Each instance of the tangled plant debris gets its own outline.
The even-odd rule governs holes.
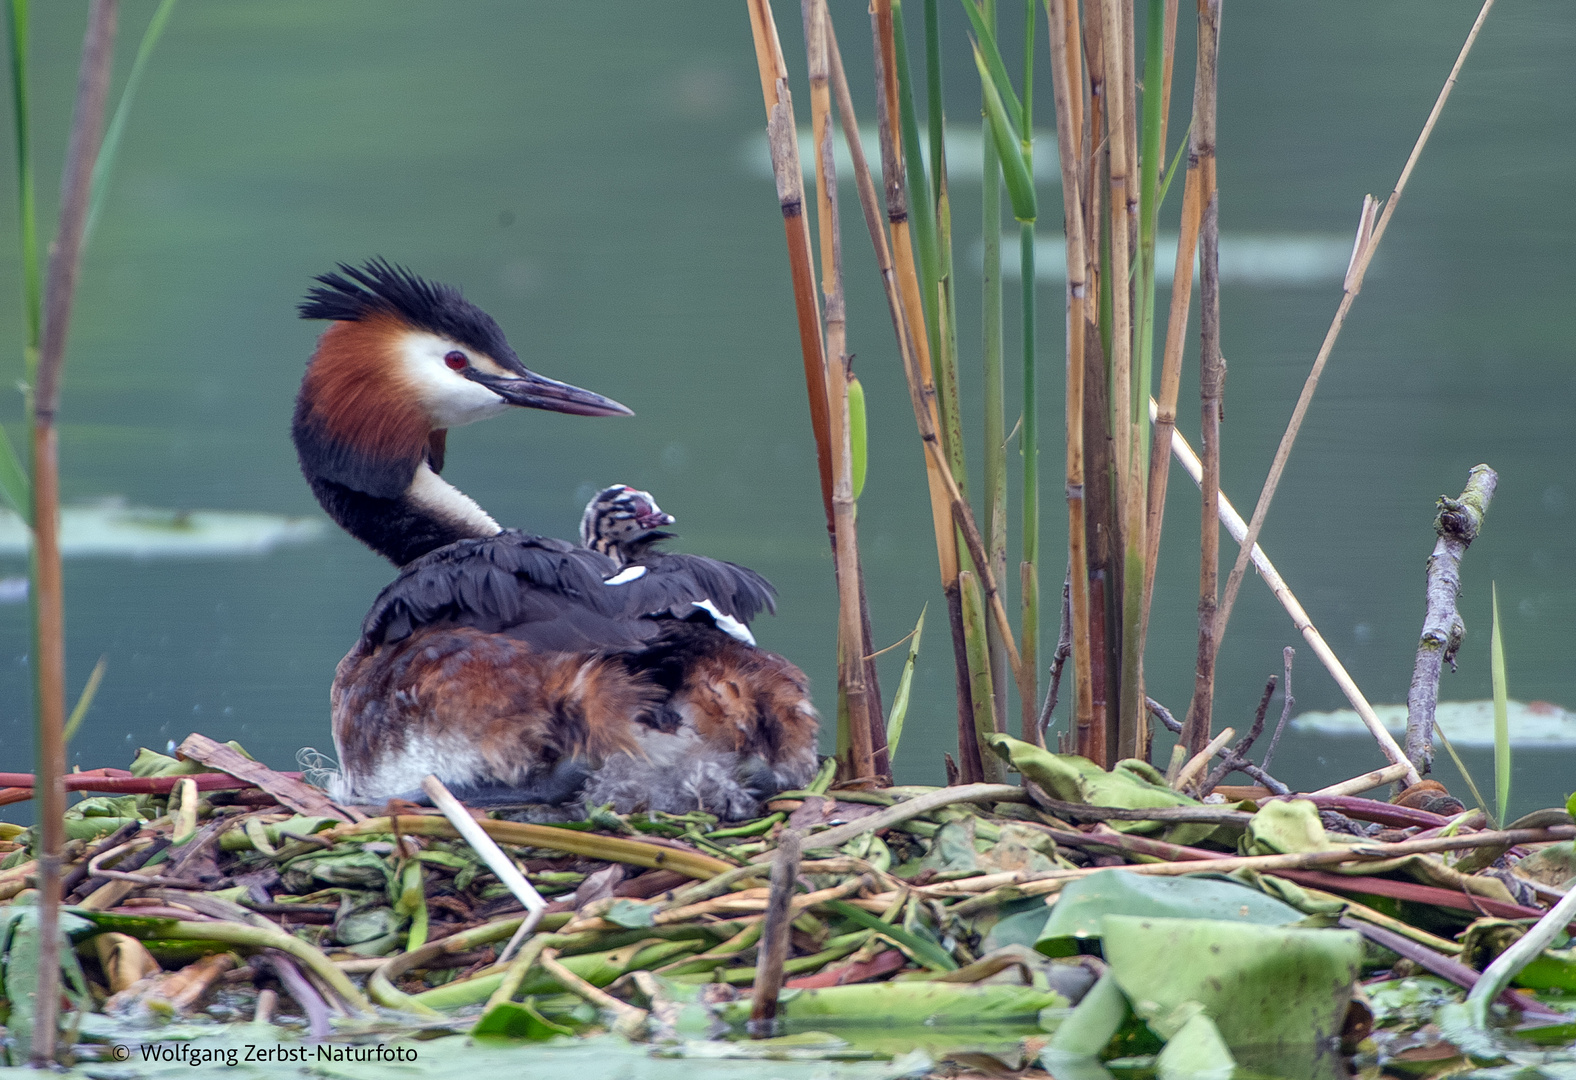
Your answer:
[[[400,1046],[480,1053],[495,1041],[638,1043],[659,1057],[838,1061],[854,1075],[896,1075],[949,1067],[1066,1070],[1078,1061],[1169,1073],[1238,1067],[1278,1076],[1397,1075],[1573,1060],[1561,1047],[1576,1041],[1576,955],[1561,927],[1529,933],[1531,920],[1571,920],[1575,828],[1567,811],[1546,810],[1496,831],[1476,811],[1451,816],[1354,796],[1278,797],[1263,789],[1230,789],[1234,802],[1200,802],[1169,787],[1154,769],[1129,761],[1112,772],[1000,735],[995,748],[1026,784],[829,791],[830,768],[805,791],[783,793],[757,821],[725,824],[704,813],[619,815],[592,807],[583,820],[547,825],[474,815],[486,838],[473,847],[441,813],[409,804],[342,807],[294,775],[270,771],[235,747],[192,735],[175,758],[143,750],[131,768],[73,775],[71,787],[91,793],[69,810],[64,1017],[75,1060],[92,1075],[132,1047],[140,1076],[233,1054],[236,1041],[275,1046],[277,1061],[238,1063],[262,1070],[307,1060],[374,1063]],[[29,1044],[37,937],[31,830],[1,825],[0,940],[8,1054],[17,1062]],[[1532,949],[1489,1002],[1465,1002],[1480,972],[1526,936]],[[546,902],[538,921],[487,860],[493,843]],[[750,1026],[770,962],[765,940],[781,941],[775,1018]],[[780,850],[803,849],[774,905],[770,880]],[[10,775],[1,800],[26,799],[30,777]]]

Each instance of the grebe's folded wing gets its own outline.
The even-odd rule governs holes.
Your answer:
[[[456,541],[410,562],[378,596],[361,626],[365,645],[402,640],[421,627],[437,624],[467,626],[490,633],[506,633],[545,648],[625,648],[636,639],[614,628],[622,616],[621,606],[601,584],[615,569],[611,561],[601,554],[555,539],[507,530],[493,537]],[[554,644],[551,631],[540,641],[527,629],[533,624],[565,623],[565,645]]]
[[[683,619],[694,613],[696,605],[709,602],[725,615],[747,625],[762,609],[775,612],[775,589],[766,579],[754,571],[733,563],[692,554],[658,552],[647,555],[642,561],[607,580],[602,591],[620,599],[625,610],[637,616],[666,614]],[[645,569],[644,573],[632,576],[637,566]]]

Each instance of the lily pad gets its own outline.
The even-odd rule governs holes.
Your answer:
[[[1576,713],[1549,702],[1528,702],[1508,701],[1508,722],[1510,742],[1515,746],[1576,746]],[[1491,699],[1460,702],[1438,702],[1434,720],[1454,746],[1462,747],[1487,748],[1494,746],[1494,703]],[[1293,719],[1292,727],[1300,731],[1331,735],[1372,737],[1360,718],[1353,710],[1309,711]],[[1404,732],[1408,713],[1407,704],[1375,705],[1374,710],[1381,723],[1394,734]]]
[[[1237,1059],[1245,1064],[1271,1062],[1281,1069],[1296,1063],[1298,1076],[1334,1075],[1339,1063],[1339,1036],[1363,955],[1362,938],[1353,931],[1297,929],[1201,919],[1144,918],[1110,914],[1103,919],[1104,952],[1112,973],[1137,1014],[1162,1036],[1174,1035],[1192,1015],[1194,1002],[1202,1006]]]
[[[1103,933],[1102,919],[1111,915],[1204,919],[1243,924],[1280,926],[1301,921],[1303,914],[1291,906],[1232,880],[1195,877],[1156,877],[1112,868],[1066,885],[1040,933],[1035,949],[1049,956],[1064,956],[1078,953],[1078,941],[1100,939]]]

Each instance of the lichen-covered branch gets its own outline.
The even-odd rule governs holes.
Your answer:
[[[1435,527],[1438,539],[1427,566],[1426,612],[1408,697],[1408,723],[1404,749],[1408,758],[1422,775],[1428,773],[1432,759],[1432,742],[1440,674],[1446,661],[1455,669],[1454,658],[1466,630],[1456,607],[1460,586],[1460,563],[1467,547],[1477,535],[1497,485],[1497,474],[1485,463],[1472,468],[1467,484],[1458,500],[1443,496],[1438,500]]]

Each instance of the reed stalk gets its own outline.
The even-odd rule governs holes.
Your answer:
[[[1343,285],[1343,294],[1336,313],[1322,343],[1279,445],[1248,525],[1246,546],[1239,552],[1229,576],[1219,611],[1216,635],[1217,647],[1238,594],[1252,544],[1256,542],[1292,448],[1325,366],[1350,310],[1360,290],[1366,273],[1423,150],[1454,87],[1460,72],[1494,4],[1494,0],[1485,0],[1471,28],[1376,224],[1369,235],[1363,227]]]
[[[990,118],[982,103],[982,213],[983,249],[982,286],[983,468],[984,536],[992,572],[999,581],[1005,579],[1007,534],[1007,487],[1004,362],[1003,357],[1003,296],[1001,274],[1001,171]],[[996,715],[1006,716],[1005,656],[997,631],[988,628],[991,684],[994,690]],[[981,0],[978,9],[983,25],[993,34],[997,23],[995,0]],[[962,0],[968,6],[974,0]]]
[[[1143,717],[1139,608],[1135,591],[1141,592],[1145,503],[1138,502],[1143,481],[1136,471],[1139,459],[1139,431],[1148,425],[1136,423],[1133,403],[1135,384],[1131,295],[1127,286],[1131,274],[1130,241],[1132,222],[1139,200],[1132,184],[1129,131],[1132,122],[1132,80],[1127,66],[1131,56],[1123,11],[1117,0],[1100,0],[1108,111],[1110,276],[1111,318],[1110,343],[1112,420],[1116,490],[1123,583],[1120,596],[1122,660],[1114,751],[1119,758],[1138,754]]]
[[[846,321],[836,174],[832,148],[830,68],[825,0],[804,0],[803,9],[810,80],[817,188],[817,206],[828,361],[824,391],[829,405],[833,456],[834,555],[839,593],[839,627],[838,650],[839,691],[849,717],[851,758],[847,767],[848,777],[890,779],[890,765],[885,749],[885,727],[878,700],[872,702],[864,627],[868,625],[858,557],[849,397]]]
[[[1144,590],[1144,617],[1147,624],[1159,551],[1169,473],[1171,435],[1176,425],[1176,408],[1180,390],[1181,370],[1192,290],[1194,257],[1201,223],[1200,177],[1201,163],[1196,120],[1204,83],[1195,82],[1194,122],[1188,135],[1188,165],[1185,178],[1178,249],[1174,268],[1167,330],[1163,352],[1157,415],[1152,432],[1146,540],[1148,544]]]
[[[102,134],[116,27],[117,0],[94,0],[89,15],[61,189],[59,226],[48,262],[33,407],[32,464],[33,468],[35,688],[38,762],[40,903],[38,981],[31,1061],[39,1067],[54,1061],[59,991],[58,935],[65,805],[65,679],[63,582],[59,541],[58,408],[62,375],[94,168]]]
[[[1082,77],[1075,82],[1072,73],[1082,70],[1076,40],[1069,35],[1077,30],[1076,0],[1046,0],[1054,104],[1062,181],[1066,262],[1065,310],[1066,374],[1065,409],[1066,441],[1065,489],[1068,508],[1069,587],[1071,615],[1070,630],[1074,663],[1073,730],[1077,746],[1085,746],[1094,721],[1092,700],[1089,577],[1084,494],[1084,420],[1085,328],[1087,324],[1086,258],[1082,198],[1081,135]]]
[[[1023,464],[1022,545],[1020,568],[1020,639],[1021,659],[1030,697],[1021,701],[1023,740],[1041,743],[1041,727],[1038,722],[1039,558],[1038,389],[1036,326],[1037,304],[1035,252],[1036,218],[1019,222],[1020,239],[1021,334],[1023,361],[1023,400],[1020,443]],[[1035,0],[1025,0],[1024,71],[1020,135],[1023,160],[1032,186],[1033,180],[1033,133],[1032,124]]]
[[[1148,619],[1146,583],[1150,580],[1148,531],[1150,451],[1147,402],[1152,390],[1152,367],[1156,297],[1155,264],[1156,225],[1161,194],[1160,175],[1164,158],[1162,68],[1169,68],[1170,58],[1164,54],[1164,0],[1148,0],[1138,195],[1137,252],[1134,276],[1133,400],[1130,409],[1132,428],[1132,458],[1124,498],[1125,583],[1123,605],[1124,646],[1123,707],[1117,756],[1147,756],[1148,735],[1147,713],[1143,707],[1143,665]]]
[[[1218,205],[1215,172],[1216,99],[1220,0],[1200,0],[1198,7],[1198,52],[1197,81],[1200,88],[1195,127],[1199,160],[1199,198],[1202,208],[1200,242],[1201,270],[1201,345],[1200,362],[1201,442],[1203,468],[1199,592],[1199,629],[1194,691],[1181,737],[1189,752],[1196,752],[1210,741],[1216,657],[1219,645],[1217,620],[1219,521],[1215,512],[1220,490],[1220,419],[1224,374],[1219,338]]]
[[[924,296],[934,296],[938,277],[934,213],[917,147],[918,135],[908,91],[912,86],[900,5],[889,0],[877,0],[871,9],[878,88],[878,117],[892,246],[917,372],[909,389],[924,401],[914,407],[927,413],[932,431],[940,427],[932,358],[938,349],[935,303],[925,304]],[[927,454],[927,473],[942,581],[954,651],[960,754],[964,775],[978,777],[981,756],[973,738],[974,708],[968,673],[968,652],[958,580],[960,553],[951,521],[950,501],[939,475],[939,464],[931,464]],[[921,198],[910,198],[909,173],[916,175]],[[913,333],[915,323],[922,325],[924,333]]]
[[[925,380],[925,394],[933,404],[933,416],[941,450],[954,486],[962,491],[961,431],[957,417],[956,344],[950,305],[950,250],[943,257],[942,223],[948,210],[944,180],[944,148],[933,172],[940,175],[933,190],[927,181],[912,98],[913,79],[910,72],[901,3],[892,0],[890,36],[894,46],[901,139],[910,191],[937,192],[938,202],[933,206],[928,196],[909,200],[918,233],[922,290],[916,299],[924,313],[934,367]],[[962,595],[972,579],[960,579],[957,571],[974,569],[979,557],[963,550],[953,541],[957,569],[944,585],[948,601],[949,624],[953,632],[959,706],[959,744],[962,775],[966,782],[977,781],[997,765],[994,756],[980,752],[978,733],[996,730],[994,698],[987,683],[981,684],[978,674],[988,672],[987,642],[970,630],[969,608],[978,604]]]
[[[816,297],[808,220],[804,215],[802,174],[787,70],[768,0],[749,0],[748,8],[766,112],[774,172],[786,236],[809,406],[825,515],[829,532],[834,530],[830,420],[825,392],[826,372],[825,347],[822,337],[820,311]]]
[[[831,377],[816,290],[792,102],[787,85],[786,66],[768,0],[751,0],[750,15],[768,120],[768,136],[787,240],[805,370],[807,394],[821,472],[823,498],[839,588],[840,627],[845,620],[851,625],[840,635],[851,644],[839,645],[839,748],[849,748],[848,773],[855,776],[885,776],[889,768],[884,751],[884,728],[873,664],[861,658],[868,653],[868,618],[852,518],[845,512],[851,534],[840,542],[836,525],[834,464],[839,450],[846,466],[851,459],[846,434],[847,415],[846,366],[839,399],[841,422],[834,439],[829,381]],[[817,130],[824,135],[830,108],[824,66],[818,88],[812,85],[812,112],[818,117]],[[841,339],[843,321],[840,281],[835,288],[838,299],[836,328]],[[822,246],[827,240],[828,215],[822,207]],[[841,340],[832,343],[842,352]],[[818,162],[818,182],[823,180]]]

